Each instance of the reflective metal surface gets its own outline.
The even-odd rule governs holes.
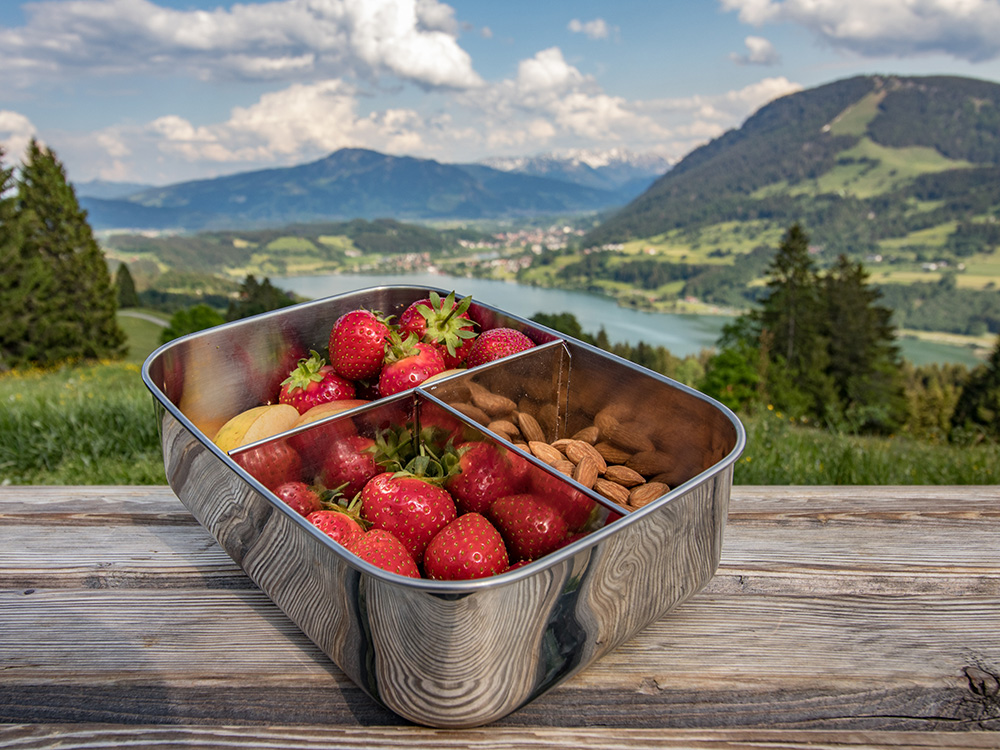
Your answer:
[[[344,423],[377,416],[381,409],[399,409],[418,415],[447,414],[531,463],[534,471],[549,472],[593,501],[605,526],[538,561],[494,578],[454,582],[402,578],[371,566],[340,547],[289,508],[210,441],[216,430],[232,415],[265,401],[292,362],[311,348],[324,349],[333,322],[343,313],[361,306],[396,315],[431,290],[421,287],[381,287],[294,306],[185,337],[154,351],[143,367],[143,377],[157,404],[167,478],[176,495],[259,587],[355,682],[374,699],[408,720],[435,727],[473,727],[500,719],[572,675],[658,619],[703,587],[718,566],[734,465],[745,445],[744,427],[725,407],[682,385],[503,311],[474,303],[471,311],[484,328],[506,325],[526,331],[540,346],[507,360],[424,386],[387,402],[377,402],[299,431],[299,439]],[[536,412],[549,440],[569,435],[598,421],[608,430],[620,428],[662,468],[672,490],[639,510],[627,511],[560,475],[469,416],[468,394],[480,386]],[[297,439],[286,434],[267,442]]]

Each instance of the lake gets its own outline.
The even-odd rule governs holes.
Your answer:
[[[724,325],[732,319],[727,316],[644,312],[621,307],[608,298],[584,292],[528,286],[512,282],[459,277],[428,272],[403,274],[342,274],[273,278],[275,285],[300,295],[314,299],[376,286],[391,285],[428,286],[456,292],[526,318],[538,313],[573,313],[585,332],[596,335],[603,326],[611,342],[625,342],[635,345],[640,341],[667,348],[674,356],[683,357],[714,347]],[[979,361],[972,352],[962,347],[905,339],[899,343],[903,356],[916,364],[953,362],[973,366]]]

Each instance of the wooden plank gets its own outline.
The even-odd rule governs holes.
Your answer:
[[[0,747],[30,750],[37,748],[118,748],[134,745],[146,747],[226,748],[230,747],[285,748],[292,750],[335,747],[344,750],[398,750],[401,746],[414,750],[536,750],[554,747],[587,748],[594,750],[649,750],[681,748],[696,750],[725,750],[750,747],[779,747],[788,750],[814,750],[818,748],[908,748],[912,750],[946,747],[971,750],[995,750],[997,737],[990,733],[961,732],[811,731],[777,730],[665,730],[588,728],[584,729],[536,728],[526,729],[493,727],[477,730],[438,730],[409,727],[382,728],[378,727],[352,728],[321,726],[241,726],[237,727],[148,725],[123,726],[115,724],[45,724],[33,726],[0,726]]]
[[[465,735],[463,746],[548,746],[710,746],[773,741],[793,747],[815,742],[838,746],[946,745],[975,747],[983,736],[967,730],[1000,731],[1000,544],[1000,488],[736,488],[719,571],[706,590],[582,673],[490,728],[502,734],[443,733],[450,740]],[[37,727],[0,727],[0,746],[121,742],[120,723],[145,727],[135,735],[156,743],[219,745],[255,737],[262,743],[301,741],[303,746],[352,740],[317,727],[369,726],[361,736],[366,747],[427,741],[438,734],[409,727],[371,732],[402,723],[367,698],[256,589],[186,512],[168,488],[7,488],[0,490],[0,720]],[[295,725],[293,731],[243,733],[246,725]],[[179,735],[167,726],[178,722],[199,729]],[[226,725],[242,725],[230,737]]]

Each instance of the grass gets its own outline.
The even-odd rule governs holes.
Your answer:
[[[141,381],[139,364],[131,362],[104,362],[67,366],[51,371],[30,370],[9,372],[0,377],[0,484],[56,485],[61,484],[166,484],[152,398]],[[748,436],[747,447],[735,466],[735,481],[739,484],[851,484],[862,485],[953,484],[1000,484],[1000,444],[961,447],[920,442],[904,437],[875,438],[836,434],[792,421],[773,409],[744,418]]]
[[[744,419],[748,444],[735,469],[734,480],[736,484],[859,485],[972,485],[1000,483],[1000,444],[961,446],[923,442],[906,437],[873,437],[838,434],[796,423],[772,409]]]
[[[141,380],[139,365],[133,362],[103,362],[65,366],[52,371],[20,370],[2,374],[0,381],[0,484],[165,484],[165,476],[152,399]]]

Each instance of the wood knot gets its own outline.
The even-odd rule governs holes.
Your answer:
[[[661,692],[662,689],[655,678],[647,677],[642,680],[638,689],[638,692],[645,695],[655,695]]]
[[[969,688],[973,693],[984,697],[995,698],[1000,694],[1000,676],[975,666],[966,666],[963,671],[969,683]]]

